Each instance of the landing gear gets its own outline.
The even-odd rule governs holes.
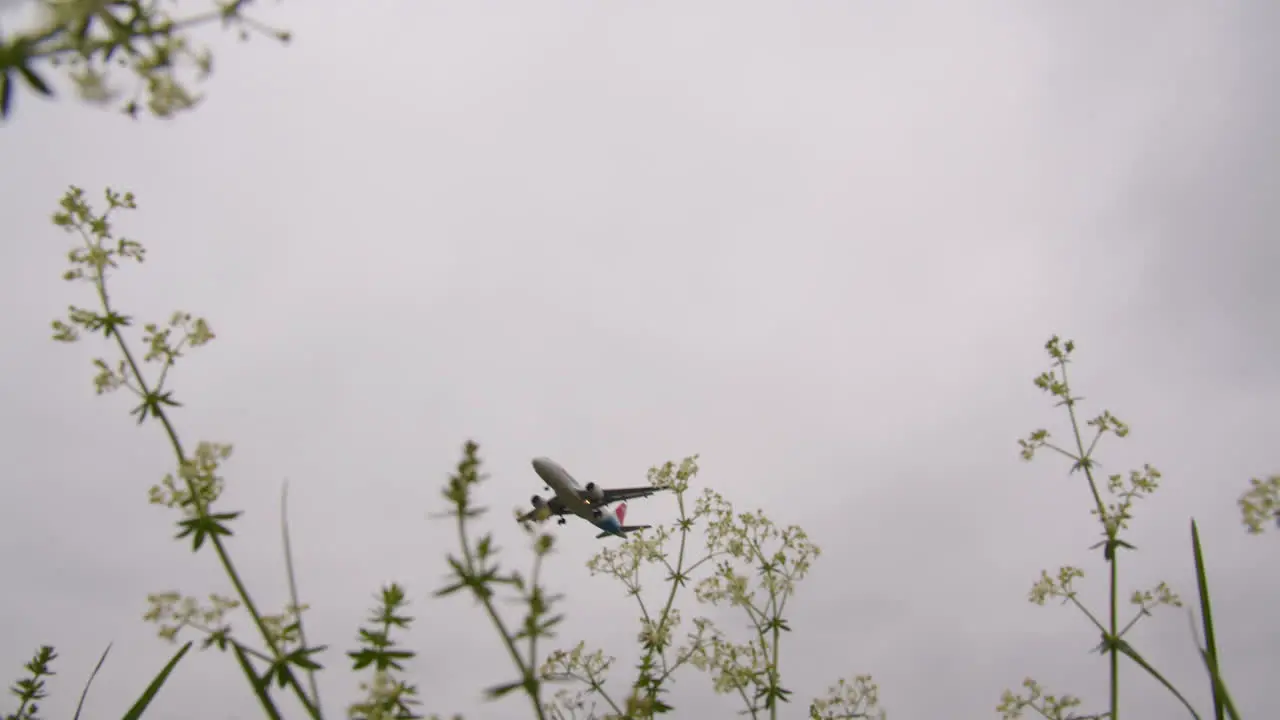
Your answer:
[[[567,522],[566,518],[562,517],[559,517],[557,521],[558,526],[559,525],[565,525]]]

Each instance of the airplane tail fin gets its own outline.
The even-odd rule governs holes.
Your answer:
[[[627,505],[624,501],[617,506],[616,513],[617,520],[620,525],[624,523]]]
[[[623,526],[619,528],[618,535],[625,535],[631,532],[646,529],[651,527],[651,525],[636,525],[634,526]],[[599,538],[603,538],[616,533],[602,532],[595,537]]]

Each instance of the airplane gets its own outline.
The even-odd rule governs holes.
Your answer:
[[[558,525],[566,524],[566,514],[573,514],[590,522],[603,531],[595,537],[602,538],[612,535],[622,537],[631,532],[652,527],[648,525],[625,525],[626,500],[647,497],[666,488],[649,486],[643,487],[605,489],[593,482],[588,482],[584,488],[559,464],[546,457],[539,457],[532,460],[533,469],[555,495],[547,499],[535,494],[531,500],[533,510],[517,519],[520,523],[535,519],[542,520],[551,515],[558,516]],[[606,506],[623,500],[614,511]]]

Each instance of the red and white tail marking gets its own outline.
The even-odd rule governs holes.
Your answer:
[[[619,504],[616,510],[616,517],[619,524],[620,525],[624,524],[624,520],[626,512],[626,503],[624,502]]]

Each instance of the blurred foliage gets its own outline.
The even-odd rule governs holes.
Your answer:
[[[246,13],[255,0],[230,0],[219,2],[199,2],[200,9],[178,13],[178,6],[197,4],[175,0],[28,0],[38,4],[39,21],[34,29],[13,33],[0,28],[0,118],[8,118],[14,112],[19,88],[52,99],[56,94],[50,75],[58,70],[69,80],[82,100],[93,104],[116,107],[133,118],[143,109],[163,119],[195,108],[202,98],[191,86],[208,78],[214,65],[212,51],[196,42],[192,34],[197,28],[218,24],[237,33],[242,41],[257,33],[287,43],[290,33],[263,24]],[[132,75],[132,82],[121,79],[120,75]]]
[[[1250,534],[1259,534],[1263,532],[1268,521],[1275,520],[1280,527],[1280,475],[1272,475],[1264,479],[1256,478],[1250,479],[1250,488],[1239,498],[1238,503],[1242,516],[1242,521]]]

